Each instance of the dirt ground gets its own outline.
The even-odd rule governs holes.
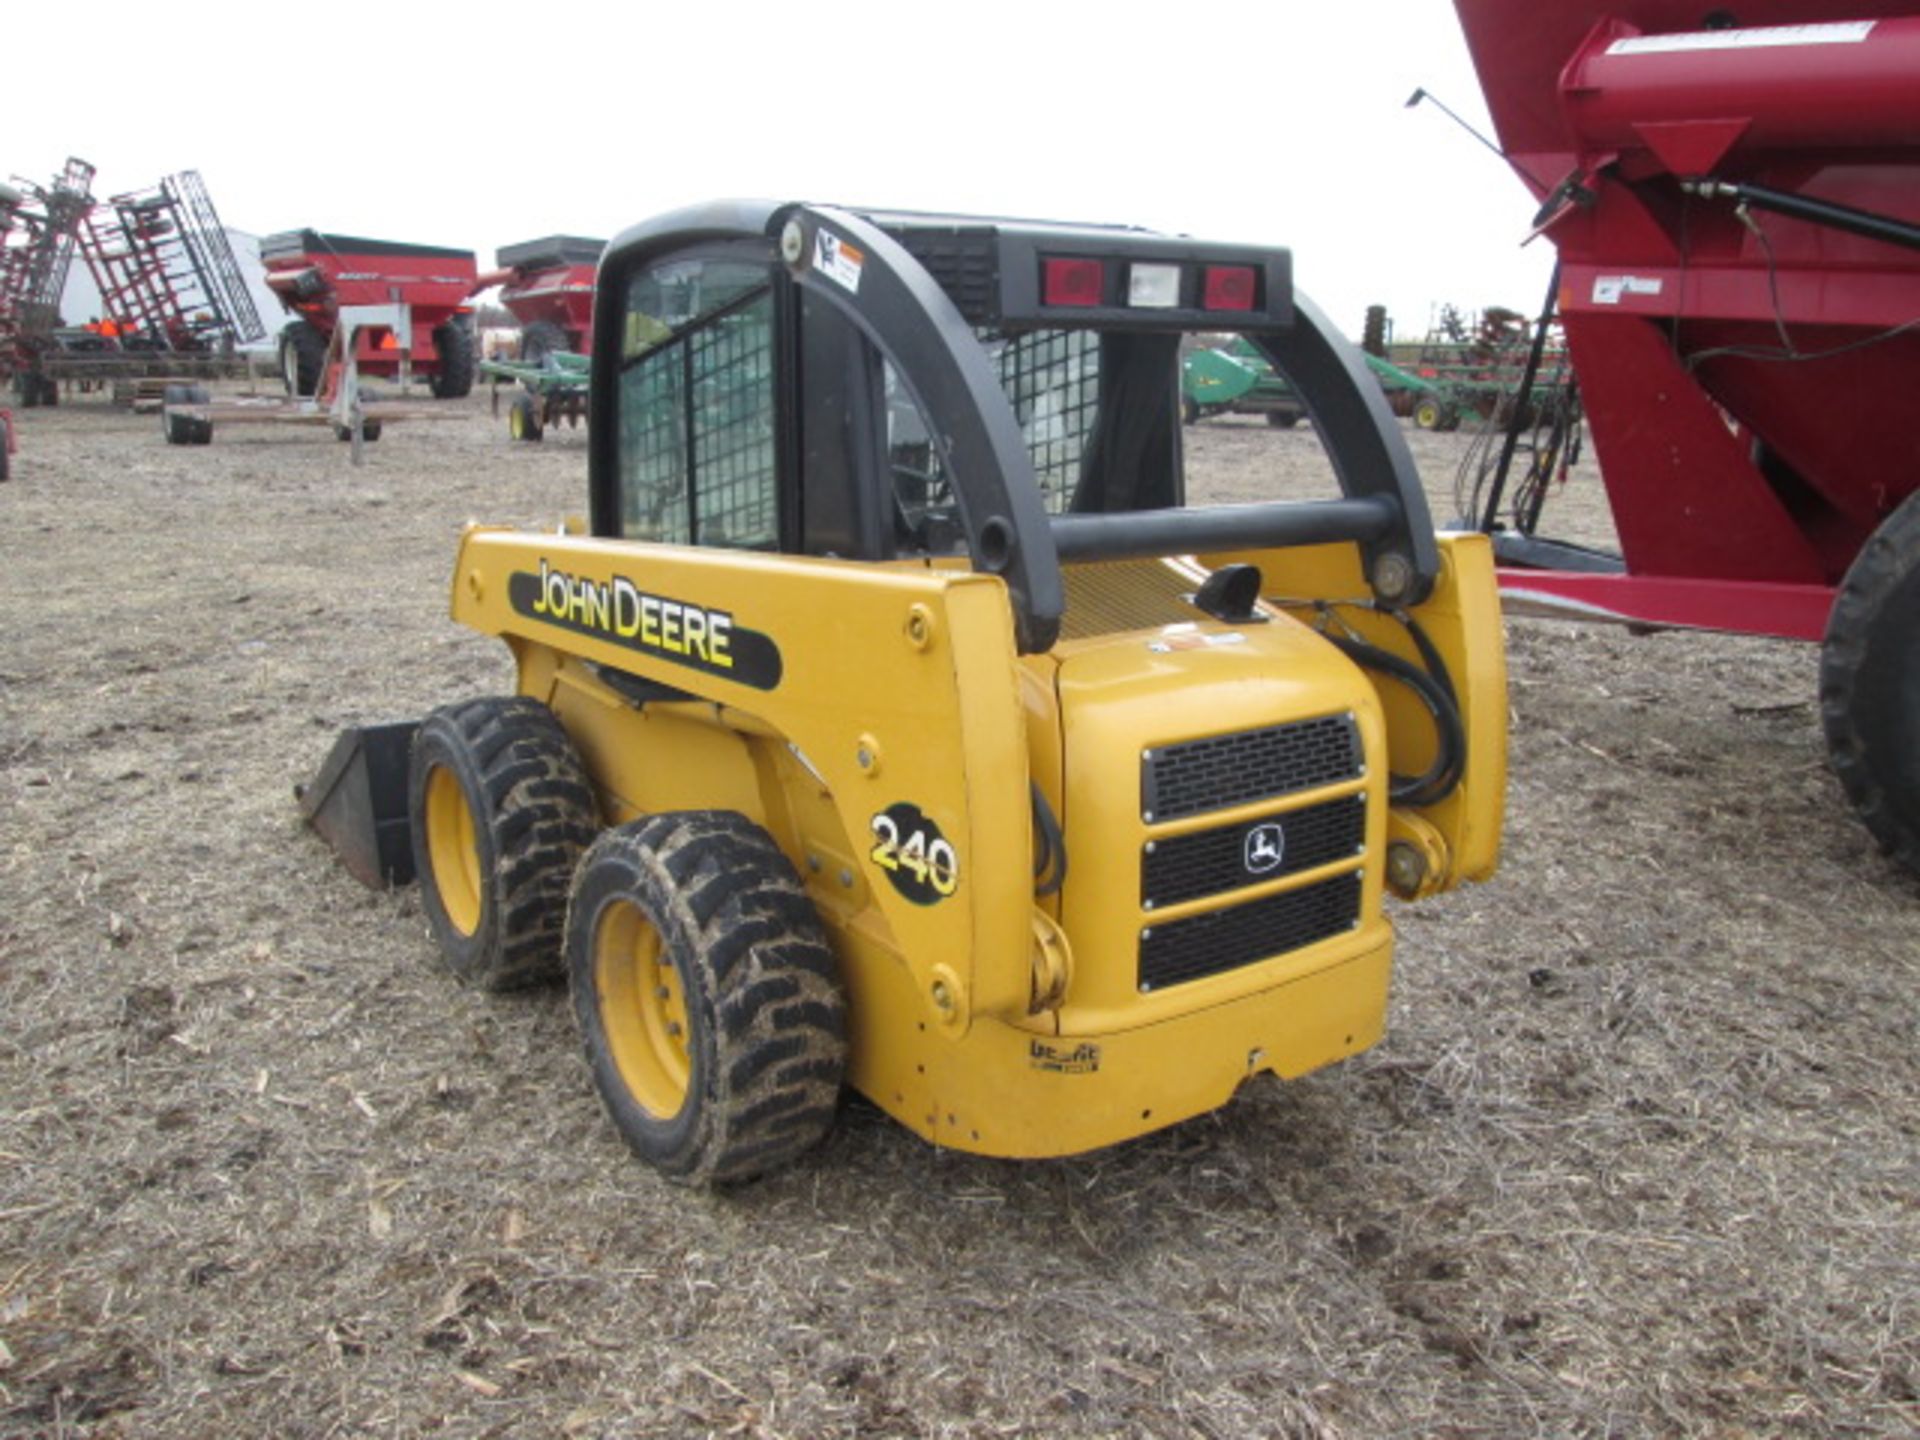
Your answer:
[[[440,421],[391,426],[362,469],[314,431],[223,430],[210,448],[168,448],[156,422],[86,401],[20,415],[22,447],[0,513],[0,1433],[9,1436],[1315,1436],[1911,1435],[1920,1429],[1920,1064],[1915,1044],[1920,888],[1877,856],[1823,765],[1810,646],[1512,621],[1512,778],[1505,866],[1494,883],[1396,912],[1401,938],[1388,1038],[1369,1054],[1296,1083],[1257,1083],[1219,1114],[1079,1160],[1015,1165],[939,1152],[854,1101],[826,1146],[789,1172],[719,1195],[669,1189],[628,1156],[592,1094],[563,993],[494,999],[459,991],[434,961],[415,891],[367,892],[301,823],[292,798],[343,724],[403,717],[510,684],[505,652],[445,619],[448,566],[464,519],[544,525],[584,506],[584,433],[514,448],[479,396]],[[1225,418],[1188,432],[1213,494],[1247,496],[1317,463],[1312,434]],[[1441,514],[1465,437],[1415,437]],[[1563,498],[1573,532],[1606,532],[1590,463]]]

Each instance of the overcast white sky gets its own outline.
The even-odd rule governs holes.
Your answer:
[[[298,226],[475,249],[486,268],[497,246],[556,232],[603,236],[650,215],[704,198],[750,195],[1132,224],[1293,247],[1297,284],[1356,335],[1367,303],[1387,303],[1403,338],[1423,334],[1437,302],[1538,308],[1552,256],[1543,244],[1519,249],[1532,206],[1518,179],[1435,109],[1402,104],[1421,85],[1486,131],[1485,110],[1449,0],[1129,5],[955,0],[940,5],[847,0],[824,4],[349,5],[338,9],[199,1],[189,5],[10,5],[6,26],[8,122],[0,133],[0,170],[45,183],[71,153],[98,166],[97,194],[143,188],[178,170],[200,170],[226,225],[259,234]],[[57,66],[19,63],[34,54],[63,57]]]

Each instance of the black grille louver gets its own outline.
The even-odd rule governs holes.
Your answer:
[[[993,230],[956,227],[950,230],[910,229],[895,231],[894,236],[933,277],[968,322],[975,325],[990,324],[999,317],[998,248]]]
[[[1139,953],[1139,988],[1147,991],[1224,972],[1292,951],[1352,929],[1359,922],[1362,876],[1352,871],[1298,889],[1155,926],[1143,932]]]
[[[1356,793],[1287,813],[1150,842],[1141,855],[1141,892],[1143,908],[1151,909],[1262,883],[1357,855],[1365,839],[1366,797]],[[1249,848],[1256,831],[1278,831],[1267,848],[1281,858],[1261,870],[1248,865]]]
[[[1173,744],[1149,750],[1142,761],[1142,815],[1148,822],[1162,822],[1212,810],[1249,804],[1311,788],[1344,782],[1361,774],[1361,749],[1356,725],[1351,715],[1337,715]]]

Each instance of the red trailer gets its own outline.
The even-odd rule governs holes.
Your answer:
[[[1860,0],[1753,0],[1720,10],[1692,0],[1455,0],[1504,152],[1540,205],[1534,223],[1559,248],[1558,306],[1622,547],[1618,556],[1545,543],[1520,528],[1497,537],[1509,597],[1592,616],[1824,641],[1820,702],[1835,769],[1874,836],[1903,863],[1920,870],[1920,409],[1913,396],[1920,365],[1920,6]]]
[[[554,351],[592,353],[592,306],[596,269],[606,241],[558,235],[499,248],[496,253],[498,269],[479,278],[477,289],[501,285],[501,302],[521,326],[520,359],[533,364]]]
[[[313,395],[319,386],[329,344],[341,306],[407,304],[411,320],[411,347],[404,350],[394,329],[371,327],[360,329],[355,358],[362,376],[395,376],[405,359],[409,373],[428,377],[433,395],[452,399],[469,394],[474,377],[475,351],[468,300],[475,286],[477,268],[474,251],[362,238],[302,229],[268,236],[260,248],[268,285],[294,317],[282,332],[279,344],[282,371],[292,395]]]

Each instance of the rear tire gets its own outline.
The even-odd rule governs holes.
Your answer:
[[[595,799],[573,744],[548,706],[527,697],[481,699],[436,710],[422,723],[413,740],[409,770],[409,815],[416,872],[421,879],[423,906],[445,963],[463,983],[488,991],[509,990],[559,977],[567,898],[576,865],[599,827]]]
[[[1861,818],[1880,846],[1904,867],[1920,875],[1920,747],[1913,738],[1920,733],[1920,632],[1912,618],[1920,612],[1920,492],[1914,493],[1880,524],[1853,562],[1834,602],[1823,647],[1820,684],[1821,710],[1832,767]]]
[[[835,960],[794,869],[764,830],[733,812],[679,812],[652,816],[603,833],[580,865],[568,915],[567,958],[575,1009],[594,1080],[621,1134],[633,1151],[675,1183],[699,1185],[745,1180],[785,1164],[821,1140],[834,1118],[846,1063],[845,1008]]]
[[[540,364],[550,353],[571,350],[566,332],[558,325],[549,321],[538,321],[526,326],[522,332],[520,342],[520,359],[528,364]]]
[[[433,335],[439,365],[431,380],[431,393],[439,399],[458,399],[470,394],[475,374],[475,352],[472,332],[457,318],[435,328]]]
[[[279,340],[281,373],[288,395],[296,398],[313,396],[318,389],[324,369],[329,341],[311,322],[296,319],[283,329]]]

